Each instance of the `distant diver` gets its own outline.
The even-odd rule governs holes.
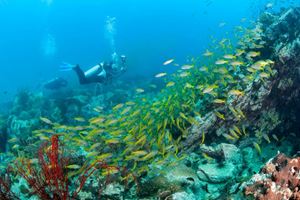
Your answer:
[[[60,77],[56,77],[58,78],[53,78],[55,79],[50,80],[43,85],[44,88],[50,90],[57,90],[61,88],[66,87],[68,84],[67,80],[64,79]]]
[[[125,55],[119,56],[115,53],[113,53],[112,56],[112,61],[108,62],[103,62],[101,63],[96,65],[85,72],[81,69],[79,65],[74,65],[76,66],[66,63],[65,63],[61,66],[60,67],[61,71],[67,71],[71,69],[73,69],[76,73],[78,77],[79,81],[80,84],[101,83],[107,83],[113,79],[123,74],[126,70],[126,59]]]

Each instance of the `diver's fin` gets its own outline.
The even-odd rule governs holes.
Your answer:
[[[63,62],[59,67],[59,71],[70,71],[76,66],[71,64],[70,63],[64,62]]]

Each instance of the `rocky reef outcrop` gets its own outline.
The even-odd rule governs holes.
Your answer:
[[[300,8],[291,8],[277,15],[268,13],[263,14],[258,23],[255,29],[261,30],[256,33],[256,37],[262,38],[265,47],[259,50],[263,59],[270,59],[274,61],[273,69],[275,73],[273,77],[262,84],[252,83],[246,90],[244,95],[232,102],[232,106],[238,107],[243,111],[246,118],[246,130],[253,135],[260,135],[261,139],[264,133],[271,135],[275,133],[281,137],[285,137],[287,134],[298,135],[300,127],[298,123],[300,119],[300,55]],[[204,132],[211,137],[216,137],[221,136],[226,128],[235,123],[235,118],[227,118],[226,121],[219,121],[213,111],[202,117],[200,125],[193,125],[189,131],[191,136],[187,138],[183,145],[184,152],[191,152],[198,148],[198,146]],[[240,140],[238,145],[247,146],[246,141]],[[224,113],[231,112],[225,109],[219,109]],[[248,141],[248,145],[252,145],[252,141]]]

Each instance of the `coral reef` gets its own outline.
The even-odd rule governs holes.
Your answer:
[[[289,199],[300,199],[300,193],[299,189],[300,183],[300,171],[299,173],[300,165],[300,157],[294,158],[289,158],[282,154],[278,154],[275,158],[271,159],[261,170],[260,174],[256,174],[251,180],[246,183],[245,192],[246,195],[250,195],[254,196],[258,200],[267,200],[272,199],[276,200]]]
[[[42,199],[68,199],[72,198],[89,199],[136,199],[149,198],[172,199],[217,199],[228,198],[243,199],[244,182],[260,169],[263,164],[279,150],[289,155],[297,149],[294,139],[299,137],[299,116],[300,51],[299,8],[293,8],[277,14],[265,13],[254,28],[242,30],[242,35],[234,49],[229,39],[221,40],[214,53],[207,51],[204,56],[211,57],[203,63],[196,60],[189,64],[182,66],[181,71],[169,77],[168,84],[162,81],[143,88],[128,89],[120,82],[109,88],[96,86],[85,90],[56,91],[52,94],[33,94],[27,91],[20,92],[15,101],[9,119],[4,121],[4,132],[9,134],[9,153],[21,161],[15,165],[18,180],[12,185],[15,190],[30,198],[37,195]],[[262,199],[275,198],[273,188],[286,190],[285,196],[289,198],[297,198],[298,176],[298,165],[293,165],[297,160],[279,155],[267,164],[258,180],[247,183],[246,193]],[[6,184],[1,184],[1,191],[9,191]],[[283,182],[284,177],[291,182]],[[0,159],[6,162],[6,157]]]

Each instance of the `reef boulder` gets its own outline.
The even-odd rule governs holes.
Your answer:
[[[240,151],[235,145],[222,143],[216,147],[216,149],[220,149],[221,153],[222,151],[225,159],[222,163],[215,162],[217,163],[211,163],[209,162],[205,164],[201,164],[199,165],[197,173],[200,180],[205,181],[211,183],[223,183],[228,181],[236,177],[237,175],[241,170],[243,162],[242,157]]]
[[[141,197],[157,196],[163,199],[170,197],[174,195],[178,197],[174,198],[176,199],[180,198],[177,196],[189,196],[181,192],[187,191],[186,192],[193,190],[194,192],[199,186],[199,179],[196,172],[192,168],[188,167],[183,164],[180,164],[175,166],[171,166],[161,171],[160,175],[156,176],[153,178],[141,184],[140,190],[138,196]]]

